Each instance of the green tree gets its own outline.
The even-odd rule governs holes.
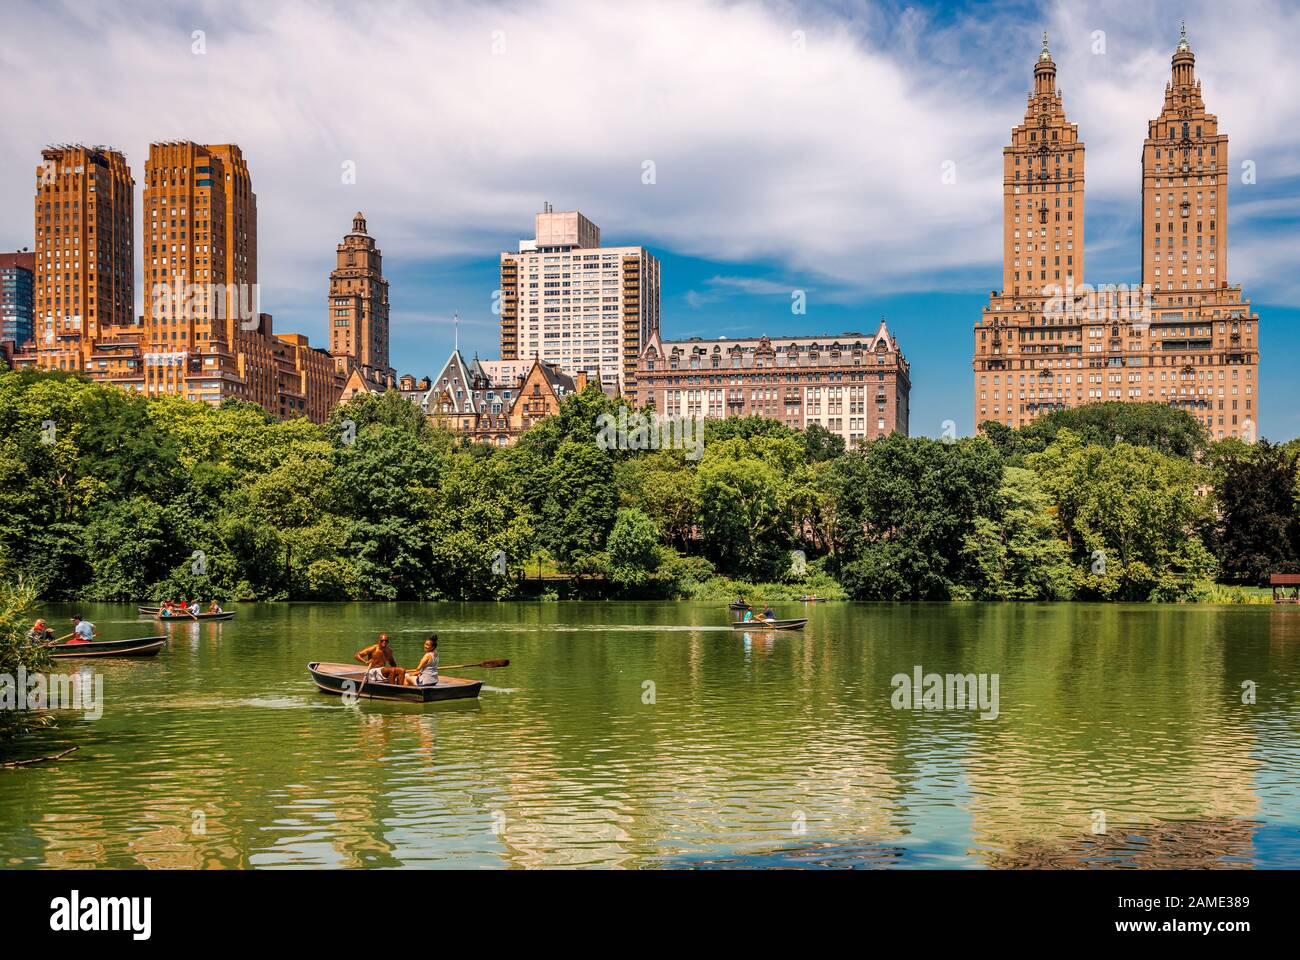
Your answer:
[[[1046,449],[1062,430],[1068,430],[1089,444],[1108,446],[1120,442],[1147,447],[1172,456],[1191,458],[1198,456],[1208,445],[1208,437],[1203,426],[1191,414],[1160,403],[1102,402],[1051,412],[1018,429],[1012,429],[992,421],[981,424],[981,429],[1006,457],[1016,459]]]
[[[1022,468],[1006,467],[990,516],[978,516],[963,543],[965,566],[973,578],[959,592],[978,600],[1068,600],[1076,590],[1078,576],[1053,508],[1034,472]]]
[[[975,560],[964,548],[967,537],[975,533],[977,520],[995,514],[996,498],[1002,479],[1002,458],[984,438],[967,438],[951,443],[896,434],[867,444],[837,461],[830,483],[833,490],[839,573],[845,589],[854,599],[948,599],[960,593],[964,584],[977,581],[977,574],[968,568]]]
[[[641,587],[657,569],[661,559],[661,554],[656,527],[649,517],[636,508],[625,508],[619,510],[608,540],[607,548],[609,576],[613,583],[624,589]]]
[[[1211,460],[1218,509],[1217,522],[1212,526],[1211,544],[1218,559],[1221,575],[1231,583],[1263,584],[1271,572],[1300,572],[1300,513],[1296,502],[1298,452],[1264,441],[1251,446],[1234,440],[1216,444]]]
[[[1195,532],[1208,521],[1213,505],[1196,491],[1204,478],[1202,469],[1186,460],[1123,442],[1108,446],[1087,444],[1067,429],[1044,451],[1027,459],[1055,506],[1073,556],[1082,569],[1081,594],[1094,598],[1128,600],[1174,600],[1194,597],[1197,582],[1209,576],[1214,561]]]

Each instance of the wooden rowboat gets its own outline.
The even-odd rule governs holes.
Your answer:
[[[62,659],[96,657],[147,657],[157,655],[167,642],[165,635],[152,637],[114,640],[106,640],[75,644],[61,643],[52,646],[50,655],[54,659]]]
[[[236,612],[228,611],[220,613],[202,613],[195,615],[184,613],[175,613],[165,616],[160,611],[153,614],[154,618],[163,622],[192,622],[215,621],[226,621],[234,619]]]
[[[440,675],[435,686],[411,686],[367,681],[362,685],[365,669],[355,664],[312,662],[307,665],[317,687],[324,692],[339,695],[351,695],[365,698],[414,703],[425,703],[478,697],[483,682]]]
[[[825,598],[818,597],[816,596],[806,595],[800,598],[800,601],[805,603],[824,602]]]
[[[751,604],[742,602],[739,603],[734,601],[729,604],[729,609],[734,610],[740,610],[740,611],[752,609]]]
[[[748,621],[736,621],[731,624],[733,629],[762,631],[767,630],[787,630],[802,629],[808,622],[807,618],[797,619],[777,620],[767,621],[756,619]]]

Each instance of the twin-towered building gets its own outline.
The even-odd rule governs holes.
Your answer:
[[[1067,120],[1046,36],[1034,70],[1034,85],[1025,114],[1004,151],[1003,192],[1004,273],[1001,290],[993,292],[974,331],[974,402],[976,427],[991,421],[1018,428],[1051,411],[1104,401],[1161,403],[1189,412],[1213,438],[1238,437],[1253,440],[1258,432],[1258,316],[1228,275],[1228,143],[1215,115],[1207,112],[1194,71],[1195,60],[1184,30],[1172,58],[1172,73],[1159,114],[1149,122],[1142,153],[1142,198],[1141,283],[1085,284],[1084,190],[1085,148],[1076,125]]]

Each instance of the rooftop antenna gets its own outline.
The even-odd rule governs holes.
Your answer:
[[[454,352],[459,353],[458,339],[459,317],[458,313],[454,313],[453,317],[454,331]]]

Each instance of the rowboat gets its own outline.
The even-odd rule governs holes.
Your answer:
[[[807,595],[800,598],[801,602],[809,603],[820,602],[824,602],[825,598],[814,596],[807,596]]]
[[[62,643],[52,646],[50,654],[53,659],[62,659],[96,657],[145,657],[157,655],[167,642],[166,636],[155,636],[142,638],[94,641],[76,644]]]
[[[355,664],[311,662],[307,666],[317,687],[324,692],[339,695],[351,695],[365,698],[414,703],[425,703],[478,697],[483,681],[458,678],[441,675],[435,686],[410,686],[368,681],[362,683],[365,669]]]
[[[751,605],[745,602],[734,602],[734,601],[729,604],[729,609],[742,611],[752,609]]]
[[[746,621],[736,621],[731,624],[733,629],[752,630],[789,630],[802,629],[808,622],[807,618],[797,619],[775,620],[768,621],[757,619]]]
[[[182,622],[225,621],[232,620],[235,616],[235,612],[229,611],[218,613],[202,613],[195,615],[184,613],[174,613],[164,616],[160,611],[152,614],[155,619],[164,622]]]

